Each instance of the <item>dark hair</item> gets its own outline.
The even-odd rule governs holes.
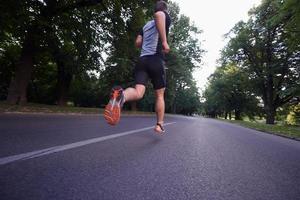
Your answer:
[[[162,11],[166,11],[168,6],[167,7],[167,3],[164,1],[161,0],[157,1],[154,7],[154,12]]]

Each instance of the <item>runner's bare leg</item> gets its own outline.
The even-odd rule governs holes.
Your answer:
[[[155,91],[156,99],[155,108],[157,119],[157,123],[163,125],[164,121],[165,108],[165,104],[164,97],[165,88],[160,89],[156,90]],[[157,132],[161,132],[162,131],[160,127],[156,125],[155,129]]]
[[[125,102],[138,100],[142,98],[144,96],[145,90],[146,89],[144,85],[140,84],[136,84],[135,88],[130,87],[124,90],[124,92]]]

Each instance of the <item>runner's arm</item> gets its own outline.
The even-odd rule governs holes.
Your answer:
[[[141,48],[142,47],[142,43],[143,39],[142,35],[138,35],[136,38],[135,42],[135,46],[138,48]]]
[[[159,33],[160,38],[162,43],[163,51],[164,53],[168,53],[170,50],[167,40],[166,31],[165,19],[166,17],[164,12],[160,11],[159,11],[154,14],[154,15],[156,26]]]

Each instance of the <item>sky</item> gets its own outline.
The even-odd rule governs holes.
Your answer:
[[[216,68],[217,64],[216,60],[220,58],[220,50],[226,45],[226,41],[224,39],[224,34],[228,33],[232,29],[235,24],[241,20],[247,21],[248,17],[248,11],[255,6],[258,6],[262,0],[171,0],[179,4],[180,10],[180,14],[190,17],[190,20],[199,28],[204,32],[199,36],[199,40],[202,41],[202,47],[206,52],[203,56],[201,69],[194,71],[194,77],[200,90],[204,90],[207,82],[207,78],[213,73]]]

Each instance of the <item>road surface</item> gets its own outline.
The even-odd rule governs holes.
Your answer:
[[[300,200],[300,142],[252,130],[213,119],[172,116],[166,118],[166,133],[162,136],[155,134],[152,129],[156,119],[152,116],[145,117],[137,116],[124,116],[119,125],[112,127],[106,124],[100,115],[63,115],[41,114],[0,114],[0,200],[7,200],[51,200],[88,199],[102,200],[128,200],[141,200],[145,199],[154,200],[172,199],[177,200],[199,199],[228,200]]]

